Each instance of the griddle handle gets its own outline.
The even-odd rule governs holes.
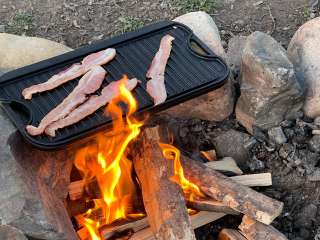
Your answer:
[[[18,113],[24,112],[27,116],[28,120],[28,124],[32,122],[32,115],[33,117],[32,111],[24,102],[17,100],[10,99],[6,99],[0,98],[0,103],[3,104],[7,104],[11,106],[11,112],[8,114],[14,114],[14,112],[20,112]]]
[[[207,45],[201,44],[201,43],[198,37],[196,37],[193,33],[189,38],[188,42],[188,46],[191,51],[195,54],[203,58],[216,58],[217,56],[216,54],[212,52],[213,51],[206,46]]]

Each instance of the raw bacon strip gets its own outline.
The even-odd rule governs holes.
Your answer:
[[[62,84],[80,76],[84,74],[83,68],[81,64],[77,63],[79,64],[74,64],[69,68],[53,76],[46,82],[31,86],[27,88],[25,88],[22,92],[22,94],[25,99],[31,99],[33,94],[53,89]]]
[[[86,117],[90,115],[100,108],[105,105],[109,102],[119,94],[119,86],[122,80],[116,81],[111,83],[104,88],[103,89],[100,96],[96,95],[91,96],[88,101],[84,103],[77,108],[72,111],[67,117],[53,123],[46,128],[45,133],[50,136],[54,137],[56,130],[66,127],[78,122]],[[135,78],[126,81],[126,87],[129,91],[133,90],[136,86],[139,81]]]
[[[82,64],[78,63],[73,65],[69,68],[53,76],[46,82],[31,86],[23,90],[22,94],[25,99],[31,99],[33,94],[51,90],[69,81],[81,76],[86,73],[91,69],[96,66],[100,66],[109,62],[114,58],[116,54],[116,50],[112,48],[109,48],[102,51],[95,53],[89,55],[83,59]]]
[[[148,71],[146,75],[146,77],[150,79],[147,83],[147,91],[153,99],[155,105],[162,103],[166,100],[167,96],[164,79],[164,74],[166,65],[171,53],[173,37],[169,35],[165,35],[161,40],[160,45],[160,47],[154,58]]]
[[[97,66],[93,68],[80,79],[79,83],[69,95],[56,107],[47,114],[41,121],[38,127],[36,127],[29,125],[26,128],[28,133],[33,136],[42,134],[46,128],[48,126],[54,122],[59,120],[65,117],[73,110],[88,99],[87,95],[92,93],[99,89],[106,75],[106,71],[100,66]]]

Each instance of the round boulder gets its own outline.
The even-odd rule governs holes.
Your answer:
[[[221,121],[228,117],[233,112],[234,104],[234,91],[232,83],[232,77],[230,77],[225,85],[219,88],[201,96],[190,100],[168,109],[166,112],[176,117],[183,118],[198,118],[213,121]],[[190,28],[197,37],[201,40],[217,55],[226,60],[226,54],[222,45],[218,29],[214,21],[209,14],[199,11],[197,12],[191,12],[175,18],[174,21],[184,24]]]
[[[4,33],[0,33],[0,71],[5,72],[44,60],[72,50],[72,49],[61,44],[48,40],[40,38],[34,37],[19,36],[11,34]]]
[[[289,58],[293,64],[297,73],[297,77],[302,81],[306,82],[307,88],[307,96],[304,105],[303,109],[305,114],[309,117],[314,118],[320,116],[320,49],[319,45],[320,39],[320,17],[318,17],[309,21],[300,27],[294,35],[289,45],[288,50],[288,54]]]

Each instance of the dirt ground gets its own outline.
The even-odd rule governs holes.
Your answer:
[[[257,30],[268,32],[285,46],[297,28],[304,22],[315,14],[309,0],[267,0],[261,1],[253,0],[144,0],[32,0],[0,0],[0,31],[12,33],[43,37],[63,43],[74,48],[123,32],[132,30],[149,23],[165,19],[172,19],[176,16],[192,10],[205,10],[212,15],[220,29],[222,37],[226,42],[232,35],[241,34],[248,34]]]
[[[192,10],[204,10],[210,13],[219,27],[223,41],[223,45],[226,47],[229,39],[234,35],[247,35],[257,30],[269,33],[285,47],[286,47],[297,28],[309,19],[318,16],[317,1],[303,0],[218,0],[166,0],[53,0],[0,0],[0,32],[4,32],[42,37],[60,42],[74,48],[80,47],[89,43],[128,31],[134,30],[149,23],[165,19],[173,19],[174,17]],[[251,150],[252,158],[265,162],[264,170],[272,171],[274,178],[274,187],[269,189],[263,189],[266,194],[278,198],[285,202],[285,211],[274,223],[277,228],[288,236],[290,240],[315,239],[320,214],[315,214],[313,218],[306,215],[310,210],[302,211],[303,207],[312,204],[319,207],[319,184],[308,182],[298,168],[288,170],[287,164],[282,161],[278,154],[278,150],[270,152],[263,141],[257,143]],[[237,226],[239,219],[228,218],[208,225],[197,230],[197,238],[202,240],[213,239],[221,226]],[[225,122],[223,128],[232,128],[243,131],[234,121],[232,116],[230,122]],[[293,143],[300,133],[299,126],[287,127],[297,133],[292,136]],[[294,223],[300,219],[308,224],[304,227],[302,222],[299,226]],[[204,130],[212,123],[200,123]],[[306,142],[310,135],[307,130],[303,138]],[[303,155],[305,145],[301,144],[299,151]],[[318,161],[320,156],[309,155]],[[202,147],[209,147],[203,142]],[[200,8],[198,3],[204,3]],[[305,154],[305,158],[310,156]]]

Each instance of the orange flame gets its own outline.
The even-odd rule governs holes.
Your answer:
[[[79,150],[76,155],[75,161],[75,165],[82,174],[86,187],[91,181],[96,180],[102,195],[102,199],[95,199],[95,207],[87,211],[83,216],[79,218],[81,222],[87,229],[92,240],[101,240],[99,233],[99,226],[111,223],[116,220],[125,218],[130,214],[134,215],[136,213],[130,213],[130,201],[135,193],[135,186],[131,176],[132,168],[132,163],[126,157],[126,148],[131,141],[139,135],[141,126],[144,124],[138,121],[131,115],[137,111],[137,104],[130,91],[126,90],[125,83],[128,78],[123,78],[119,85],[119,96],[112,100],[106,110],[112,115],[113,123],[111,133],[112,137],[106,137],[103,133],[99,134],[93,143]],[[124,103],[128,106],[128,111],[125,119],[122,118],[123,111],[119,104]],[[102,218],[93,215],[99,210],[102,211]]]
[[[204,197],[204,195],[201,191],[197,185],[189,181],[185,178],[183,169],[180,160],[180,151],[176,148],[173,146],[169,144],[159,143],[160,146],[162,150],[163,155],[166,159],[175,161],[174,162],[174,176],[170,179],[180,185],[183,190],[185,194],[189,199],[189,200],[193,200],[196,196]]]

